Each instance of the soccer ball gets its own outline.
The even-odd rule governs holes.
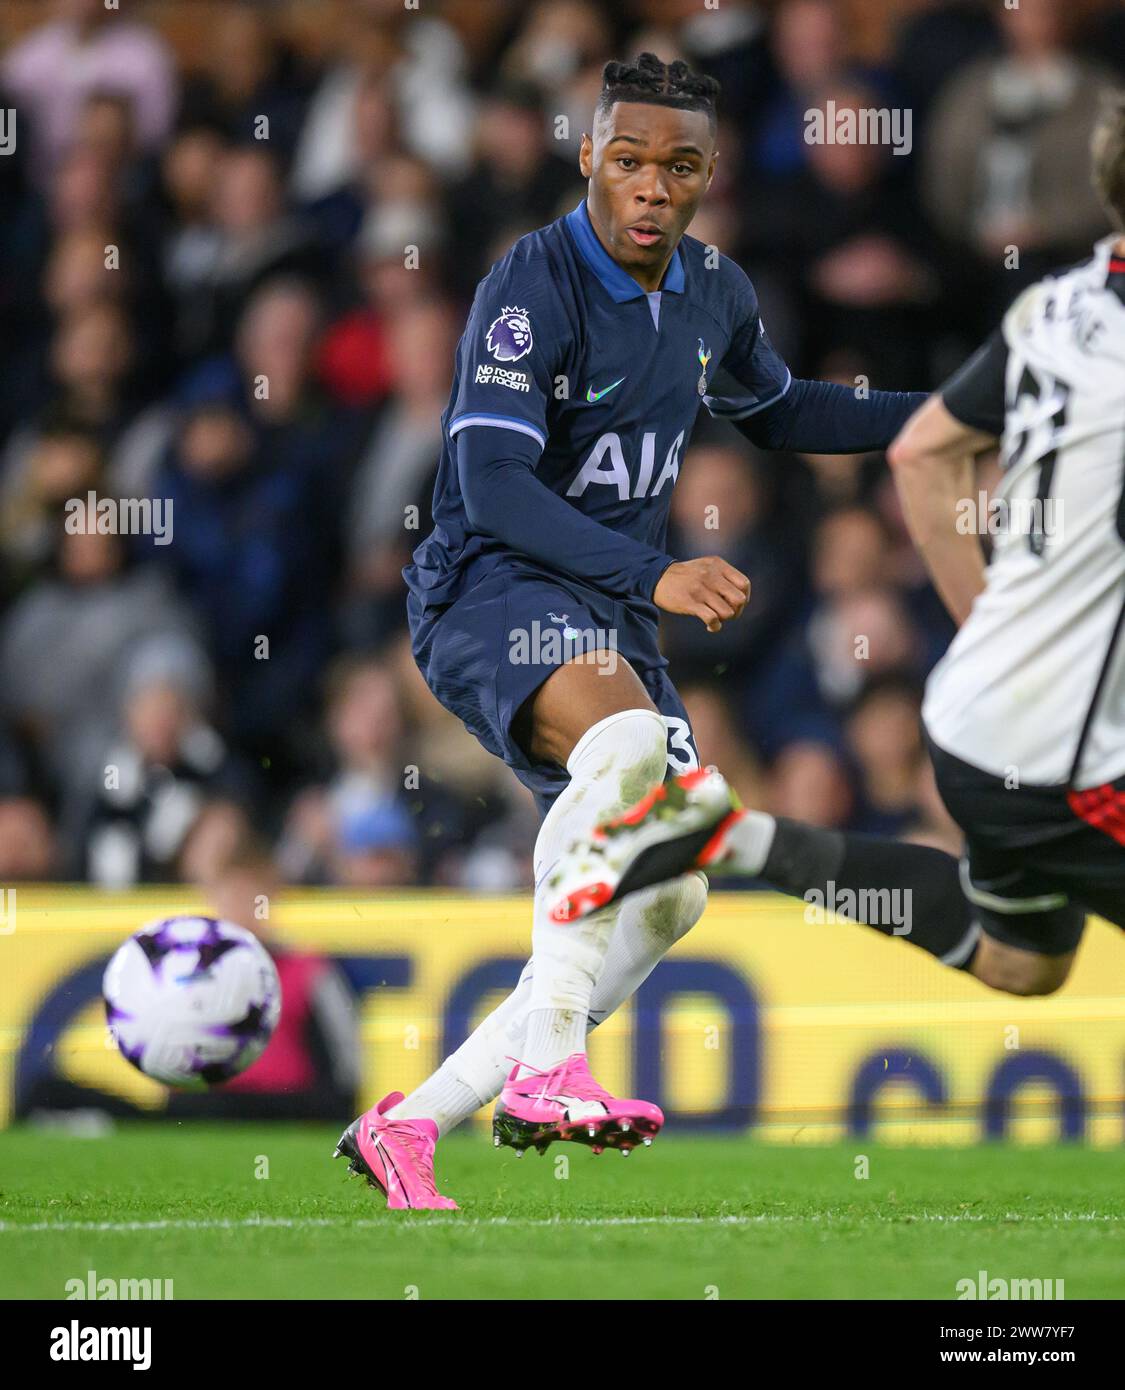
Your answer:
[[[267,951],[250,931],[231,923],[207,917],[180,916],[149,923],[121,945],[108,964],[102,982],[109,1029],[125,1059],[153,1079],[173,1087],[199,1090],[231,1079],[252,1064],[264,1050],[276,1026],[281,1010],[281,990],[277,970]]]

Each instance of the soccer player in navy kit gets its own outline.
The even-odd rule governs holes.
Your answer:
[[[349,1127],[337,1148],[397,1207],[453,1207],[434,1187],[433,1156],[436,1138],[499,1095],[493,1138],[522,1150],[565,1138],[628,1152],[657,1133],[664,1117],[650,1102],[613,1097],[593,1079],[586,1064],[585,1033],[623,1003],[702,913],[707,889],[701,874],[661,884],[575,922],[551,920],[546,882],[557,859],[588,826],[633,804],[655,781],[699,766],[688,721],[657,645],[657,610],[696,616],[713,632],[740,615],[750,596],[750,580],[717,556],[678,562],[664,550],[672,488],[701,403],[764,448],[841,453],[883,448],[926,397],[875,391],[863,398],[839,384],[794,380],[765,335],[752,282],[734,262],[684,234],[714,174],[717,82],[643,53],[635,66],[608,63],[591,136],[583,135],[579,163],[589,194],[571,213],[520,240],[480,283],[459,349],[434,500],[434,528],[405,571],[414,654],[432,692],[534,792],[544,817],[536,844],[532,956],[514,992],[411,1097],[392,1093]]]

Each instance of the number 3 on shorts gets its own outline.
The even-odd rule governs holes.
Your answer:
[[[694,745],[690,727],[686,719],[674,716],[662,716],[667,729],[668,737],[667,763],[670,769],[677,775],[698,769],[700,765],[698,754]]]

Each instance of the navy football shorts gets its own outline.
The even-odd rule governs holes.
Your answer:
[[[666,673],[653,630],[611,597],[561,579],[555,581],[513,571],[494,571],[444,609],[423,608],[412,592],[408,610],[415,659],[431,691],[443,706],[455,714],[486,749],[504,761],[534,794],[543,815],[571,779],[558,765],[531,761],[512,736],[512,723],[523,704],[557,667],[581,654],[608,671],[623,658],[637,674],[667,726],[670,776],[700,766],[685,707]]]

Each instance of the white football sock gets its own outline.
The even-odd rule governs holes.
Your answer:
[[[587,1027],[587,1013],[576,1008],[529,1010],[520,1057],[528,1069],[544,1070],[578,1052],[584,1052]],[[529,1057],[543,1061],[528,1061]]]
[[[529,960],[516,987],[432,1076],[389,1113],[393,1119],[432,1118],[443,1135],[498,1097],[515,1059],[525,1056],[525,1036],[531,992],[532,966]],[[601,974],[593,992],[585,1029],[602,1022],[636,991],[664,955],[699,920],[706,903],[706,884],[702,874],[693,874],[633,893],[614,909],[617,915]]]
[[[530,960],[525,966],[515,989],[489,1014],[466,1040],[443,1062],[442,1066],[389,1113],[393,1119],[429,1118],[435,1121],[441,1134],[446,1133],[498,1096],[514,1062],[522,1053],[531,988],[531,964]]]
[[[758,877],[764,870],[777,828],[775,818],[767,813],[748,809],[735,819],[724,834],[723,852],[708,865],[715,872],[729,872],[750,877]]]
[[[600,974],[617,913],[613,907],[569,923],[555,923],[548,915],[555,894],[547,883],[561,854],[600,821],[624,811],[665,779],[667,736],[663,720],[654,710],[636,709],[613,714],[590,727],[577,743],[566,764],[571,779],[546,816],[535,845],[535,896],[532,941],[533,974],[526,1037],[521,1061],[536,1070],[547,1070],[575,1052],[584,1051],[586,1024],[593,991]]]
[[[702,873],[694,873],[630,894],[622,901],[618,923],[612,933],[600,977],[592,995],[588,1023],[591,1028],[602,1022],[632,996],[671,947],[689,931],[702,916],[707,901],[707,883]]]
[[[388,1118],[395,1120],[427,1118],[436,1123],[440,1135],[446,1133],[478,1110],[482,1103],[475,1091],[459,1076],[451,1058],[445,1061],[442,1066],[400,1103],[388,1112]]]

